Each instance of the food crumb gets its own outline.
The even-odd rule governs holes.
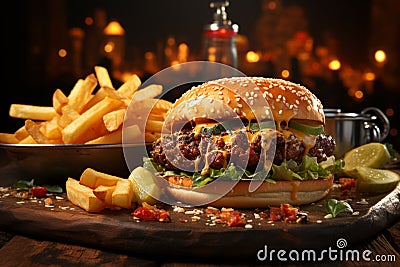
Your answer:
[[[198,216],[192,216],[191,219],[193,222],[199,221],[201,218]]]
[[[185,209],[181,207],[177,206],[174,206],[173,209],[174,212],[183,213],[185,212]]]
[[[45,207],[54,207],[54,206],[53,202],[51,198],[46,198],[44,201]]]
[[[250,224],[246,224],[245,227],[246,229],[250,229],[254,227]]]
[[[322,220],[317,220],[316,223],[318,223],[318,224],[322,223]]]
[[[365,200],[367,199],[363,198],[362,197],[361,201],[358,201],[357,204],[366,205],[370,204]]]
[[[330,214],[325,215],[324,217],[325,219],[329,219],[333,218],[332,214],[328,213]]]
[[[361,213],[358,211],[356,211],[352,213],[353,216],[357,216]]]

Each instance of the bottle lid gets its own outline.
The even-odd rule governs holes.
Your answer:
[[[227,14],[226,9],[229,5],[229,1],[210,1],[210,7],[215,9],[213,16],[213,23],[206,25],[204,32],[204,36],[227,36],[229,37],[237,35],[238,31],[238,25],[231,22],[228,18]]]

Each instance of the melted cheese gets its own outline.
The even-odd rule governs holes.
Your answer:
[[[317,136],[312,135],[303,133],[303,132],[292,129],[293,130],[291,130],[296,137],[302,141],[305,147],[305,151],[304,154],[307,155],[310,149],[314,147],[316,143],[316,140]]]

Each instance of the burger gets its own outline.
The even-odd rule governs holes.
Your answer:
[[[160,138],[153,142],[149,155],[144,164],[155,171],[158,178],[166,182],[165,192],[178,203],[194,206],[206,204],[221,207],[253,208],[284,204],[301,205],[317,201],[325,197],[333,184],[335,170],[338,164],[333,155],[336,140],[324,133],[325,118],[321,102],[313,93],[303,86],[286,80],[260,77],[230,77],[206,82],[191,88],[175,101],[164,123],[164,131]]]

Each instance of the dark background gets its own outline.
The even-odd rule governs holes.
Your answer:
[[[40,0],[36,1],[13,1],[4,11],[1,19],[3,23],[2,83],[0,101],[0,132],[12,132],[22,125],[23,121],[8,117],[10,103],[20,103],[40,105],[51,105],[51,94],[58,88],[68,91],[79,77],[72,75],[64,64],[58,63],[49,64],[53,45],[68,43],[68,30],[74,27],[85,28],[84,18],[92,15],[95,8],[102,8],[107,11],[108,19],[117,19],[126,31],[126,39],[128,51],[126,60],[133,62],[146,51],[157,49],[157,45],[173,34],[178,41],[187,43],[190,47],[191,54],[197,55],[201,49],[201,37],[203,26],[211,22],[212,11],[208,6],[209,1],[161,0],[140,1],[106,0]],[[336,53],[343,63],[355,68],[366,68],[371,65],[371,50],[380,45],[384,47],[387,42],[395,43],[400,47],[399,19],[400,15],[399,4],[393,0],[353,0],[325,1],[313,0],[305,1],[283,0],[279,4],[285,7],[296,5],[302,8],[307,21],[307,31],[314,40],[314,46],[323,45],[328,35],[335,40],[337,47]],[[397,73],[400,78],[400,57],[398,51],[390,64],[390,69],[380,69],[379,75],[374,82],[374,90],[372,94],[366,95],[362,101],[355,101],[347,95],[345,86],[339,79],[339,73],[333,73],[330,80],[316,79],[310,89],[314,91],[326,107],[340,107],[346,111],[360,112],[364,107],[375,106],[383,110],[390,108],[395,112],[389,117],[393,130],[387,140],[399,146],[400,142],[398,135],[400,110],[398,106],[400,89],[399,80],[386,83],[385,73]],[[256,25],[262,14],[262,0],[253,0],[247,1],[231,0],[228,9],[230,19],[239,25],[239,33],[247,37],[250,42],[249,49],[260,49]],[[378,24],[373,19],[376,12],[383,12],[391,17],[387,26],[376,30]],[[392,30],[385,37],[385,32],[388,28]]]

